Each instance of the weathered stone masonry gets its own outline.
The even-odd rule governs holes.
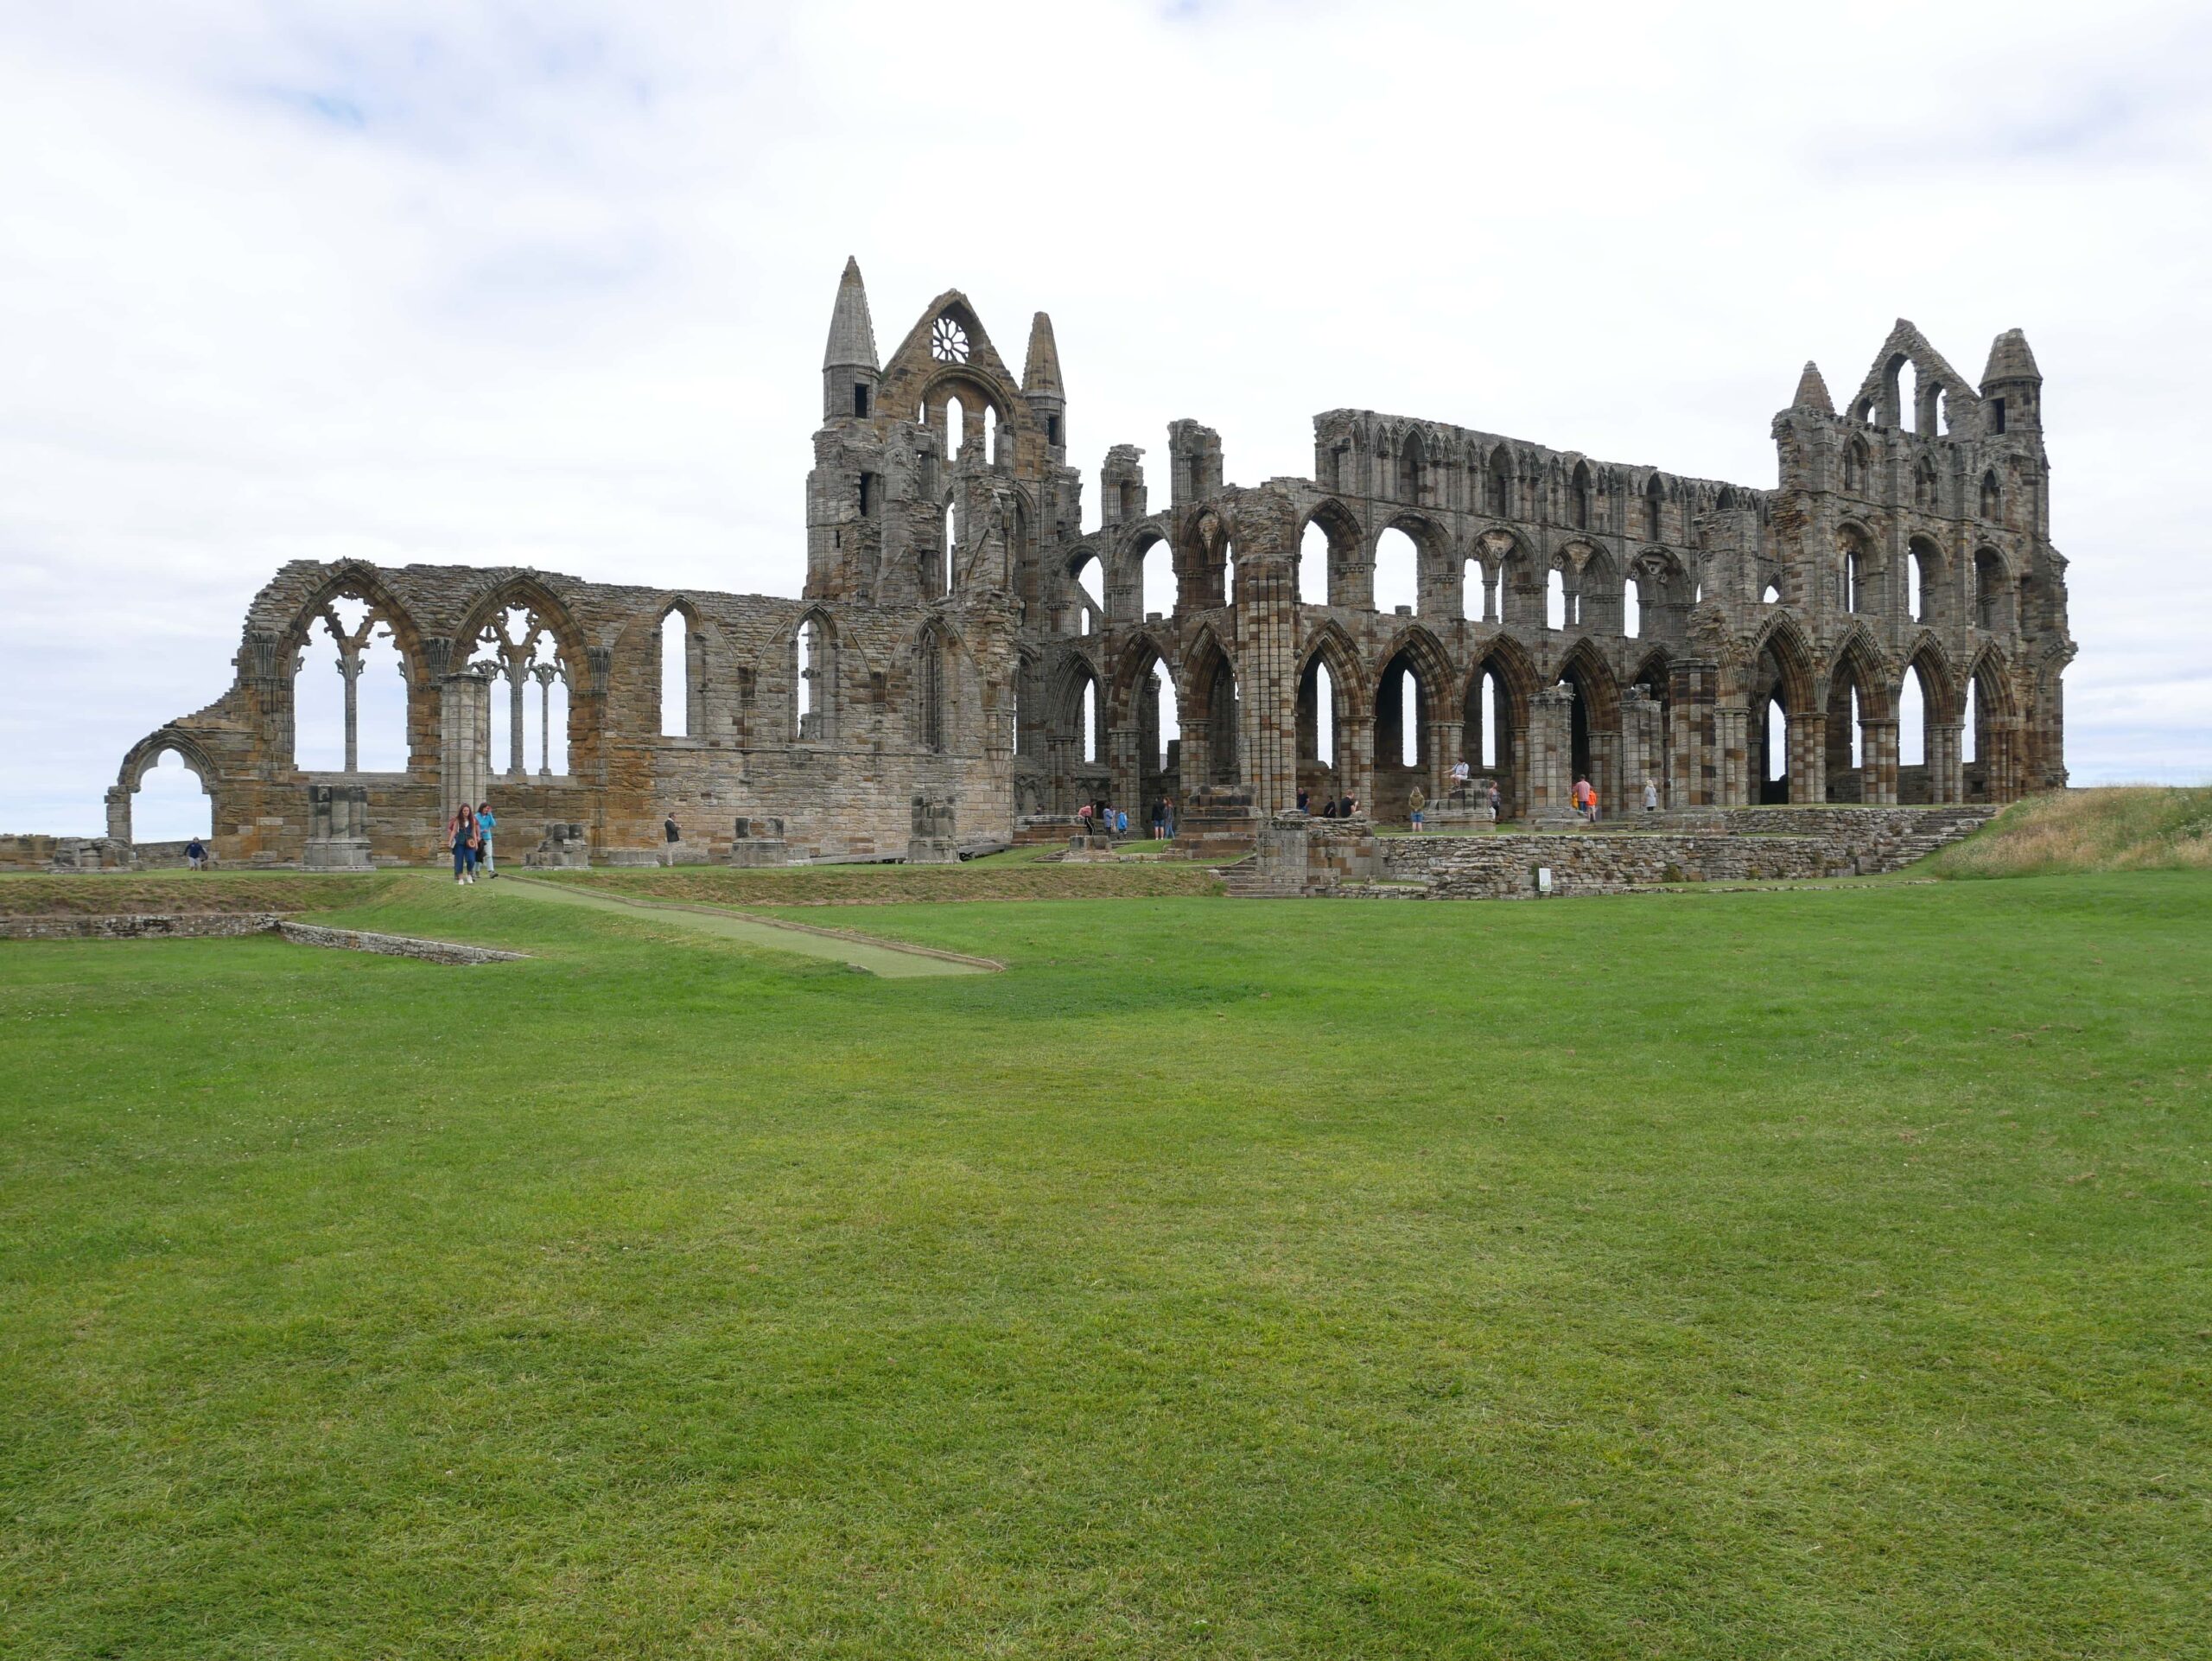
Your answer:
[[[1140,823],[1157,795],[1235,786],[1262,818],[1290,808],[1301,784],[1395,818],[1415,784],[1440,802],[1457,760],[1496,774],[1510,817],[1558,815],[1579,773],[1616,809],[1653,778],[1673,809],[1791,803],[2001,802],[2065,780],[2061,675],[2070,657],[2063,560],[2050,544],[2038,367],[2018,330],[1999,335],[1975,387],[1900,321],[1841,414],[1811,365],[1773,425],[1779,483],[1763,489],[1608,462],[1471,429],[1344,409],[1316,417],[1313,477],[1228,485],[1219,436],[1191,419],[1170,423],[1162,502],[1135,446],[1108,449],[1097,525],[1086,531],[1052,328],[1037,314],[1018,381],[963,295],[941,295],[880,364],[858,268],[849,262],[835,302],[806,506],[806,579],[800,600],[595,583],[535,570],[292,563],[251,605],[228,692],[134,745],[108,798],[109,836],[128,843],[132,792],[161,753],[175,749],[213,796],[216,853],[224,862],[343,864],[432,857],[453,804],[492,799],[512,860],[550,824],[582,825],[594,851],[652,847],[670,811],[692,843],[727,858],[741,820],[778,820],[793,856],[904,856],[925,815],[932,848],[1006,840],[1017,819],[1110,800]],[[409,762],[403,772],[304,772],[294,763],[294,690],[310,627],[326,617],[341,640],[388,629],[407,678]],[[1373,603],[1377,538],[1396,529],[1418,549],[1418,604],[1385,615]],[[522,716],[567,690],[565,769],[524,751]],[[1925,697],[1924,766],[1900,767],[1897,713],[1906,674],[1917,671]],[[687,709],[661,710],[663,620],[682,617]],[[1298,559],[1309,525],[1326,536],[1326,597],[1300,600]],[[1142,612],[1147,557],[1171,561],[1178,593],[1171,612]],[[1172,685],[1182,737],[1163,746],[1155,671]],[[516,712],[509,754],[489,753],[493,698]],[[1330,686],[1336,753],[1320,756],[1316,702]],[[1764,754],[1770,704],[1787,718],[1786,760]],[[1486,697],[1495,732],[1493,765],[1478,752]],[[336,607],[366,615],[346,637]],[[1564,615],[1546,615],[1554,572]]]

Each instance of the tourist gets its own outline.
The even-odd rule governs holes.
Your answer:
[[[473,863],[476,832],[472,809],[464,802],[447,822],[445,836],[452,853],[456,884],[473,884]]]
[[[1595,792],[1586,778],[1579,776],[1573,788],[1572,796],[1576,815],[1594,824],[1596,818]]]
[[[1087,837],[1092,833],[1093,829],[1094,810],[1092,803],[1086,801],[1079,806],[1077,816],[1081,832]]]
[[[1301,786],[1296,792],[1296,810],[1300,813],[1307,813],[1309,810],[1309,793],[1306,788]]]
[[[480,841],[478,862],[486,875],[496,880],[497,875],[494,862],[493,838],[497,821],[489,802],[486,801],[479,805],[476,818]]]
[[[202,870],[206,869],[207,849],[195,835],[188,843],[184,850],[189,870]]]
[[[1163,793],[1160,805],[1163,815],[1163,830],[1166,839],[1173,840],[1175,834],[1175,810],[1171,799]]]
[[[1325,801],[1322,812],[1322,817],[1328,818],[1338,818],[1338,805],[1337,798],[1332,795]]]
[[[1451,798],[1455,802],[1464,805],[1471,779],[1470,764],[1463,758],[1453,762],[1449,773]]]
[[[1647,813],[1657,811],[1659,805],[1659,793],[1655,781],[1647,776],[1643,787],[1643,809]]]
[[[1128,830],[1128,821],[1125,810],[1116,809],[1115,812],[1115,834],[1119,837],[1126,837]]]
[[[1422,834],[1424,823],[1425,794],[1419,786],[1415,785],[1410,792],[1408,805],[1411,830],[1415,834]]]
[[[1347,793],[1340,799],[1338,818],[1351,818],[1356,816],[1358,805],[1356,798]]]
[[[1496,781],[1492,780],[1487,786],[1487,804],[1494,822],[1502,817],[1502,796]]]
[[[682,840],[680,830],[671,811],[664,819],[664,842],[672,846]]]
[[[1164,795],[1155,802],[1151,811],[1150,818],[1152,839],[1165,840],[1167,803]]]

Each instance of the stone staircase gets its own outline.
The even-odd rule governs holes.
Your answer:
[[[1875,875],[1897,871],[1974,832],[1994,818],[1999,809],[1985,804],[1932,807],[1913,810],[1907,823],[1909,827],[1899,833],[1877,835],[1855,862],[1859,875]]]
[[[1236,898],[1299,897],[1306,891],[1295,874],[1286,872],[1269,872],[1255,854],[1216,870],[1223,881],[1227,896]]]

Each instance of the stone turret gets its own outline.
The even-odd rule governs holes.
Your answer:
[[[1045,432],[1053,461],[1064,461],[1067,436],[1065,428],[1065,396],[1052,324],[1047,314],[1040,310],[1034,315],[1028,343],[1022,383],[1022,392]]]
[[[867,417],[871,414],[880,380],[880,367],[866,292],[856,258],[849,258],[839,283],[823,357],[823,420]]]
[[[2040,432],[2040,391],[2043,378],[2023,331],[2015,328],[2000,334],[1993,343],[1980,387],[1985,404],[1988,432],[1993,436],[2008,431]]]
[[[1805,365],[1789,407],[1810,410],[1832,417],[1835,412],[1830,394],[1816,363],[1808,360]]]

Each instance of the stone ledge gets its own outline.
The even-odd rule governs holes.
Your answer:
[[[467,965],[526,959],[528,954],[458,944],[301,923],[270,913],[206,913],[21,916],[0,915],[0,940],[32,941],[118,940],[158,939],[237,939],[273,932],[296,944],[408,958],[431,963]]]

